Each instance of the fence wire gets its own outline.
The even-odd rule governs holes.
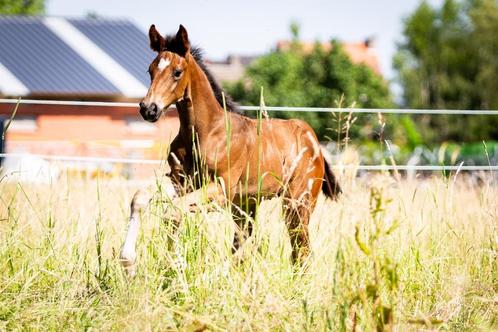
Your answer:
[[[400,114],[426,114],[439,115],[443,114],[456,115],[498,115],[498,110],[440,110],[418,109],[376,109],[354,108],[324,108],[302,107],[277,107],[265,106],[263,109],[272,112],[280,112],[284,111],[295,112],[318,112],[341,113],[368,113],[375,114],[379,113]],[[494,165],[485,166],[463,165],[454,166],[434,165],[337,165],[332,168],[337,169],[353,168],[358,170],[373,171],[391,171],[395,170],[400,171],[498,171],[498,166]],[[110,107],[125,107],[138,108],[137,103],[123,102],[68,101],[53,100],[9,99],[0,99],[0,104],[21,104],[67,106]],[[159,165],[165,162],[162,160],[115,158],[88,157],[72,156],[29,154],[31,156],[40,158],[45,160],[56,161],[95,163],[149,164]],[[257,106],[239,106],[242,111],[258,111],[263,108]],[[16,157],[21,158],[27,154],[11,153],[0,153],[0,157]]]
[[[310,112],[343,113],[368,113],[375,114],[379,113],[400,114],[431,114],[468,115],[498,115],[498,110],[440,110],[418,109],[377,109],[355,108],[326,108],[304,107],[291,107],[281,106],[277,107],[271,106],[265,106],[264,110],[271,112],[280,112],[284,111],[293,112]],[[20,104],[52,105],[75,106],[102,107],[125,107],[138,108],[138,103],[120,102],[104,102],[82,101],[70,101],[48,100],[27,100],[20,100]],[[258,106],[240,106],[239,108],[244,111],[257,111],[262,108]],[[0,103],[7,104],[15,104],[19,101],[16,99],[0,99]],[[171,108],[175,108],[173,104]]]
[[[338,165],[330,166],[334,169],[353,169],[371,171],[446,171],[498,171],[498,166],[483,166],[465,165],[452,166],[448,166],[442,165],[438,166],[434,165]],[[23,158],[28,156],[56,162],[77,162],[103,164],[108,163],[137,164],[141,164],[158,165],[165,164],[166,160],[141,159],[119,158],[92,157],[70,156],[33,154],[11,153],[0,153],[0,158],[5,157]]]

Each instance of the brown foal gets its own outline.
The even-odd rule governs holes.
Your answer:
[[[190,208],[207,195],[208,199],[220,203],[230,202],[235,206],[232,210],[236,221],[246,220],[240,212],[245,211],[254,216],[257,200],[266,197],[280,195],[284,198],[284,214],[292,246],[292,256],[294,261],[305,258],[309,250],[308,222],[321,190],[330,198],[336,198],[341,190],[323,155],[319,142],[312,128],[305,122],[298,120],[264,119],[258,121],[233,112],[225,112],[221,99],[220,89],[203,64],[198,49],[191,49],[186,29],[182,25],[175,36],[162,37],[152,24],[149,33],[151,48],[158,53],[149,68],[151,85],[146,96],[140,104],[140,113],[146,121],[155,122],[172,103],[176,103],[180,121],[180,131],[172,143],[168,160],[171,170],[171,177],[180,196],[174,199],[175,206]],[[129,228],[121,254],[122,263],[132,275],[136,257],[135,246],[138,231],[139,211],[148,204],[150,195],[144,191],[138,191],[132,200]],[[200,190],[201,182],[193,178],[197,163],[202,163],[210,180],[204,190]],[[239,247],[244,236],[244,232],[236,232],[234,243],[235,250]],[[194,190],[185,190],[186,178],[193,184]],[[250,236],[252,226],[248,221],[247,228]]]

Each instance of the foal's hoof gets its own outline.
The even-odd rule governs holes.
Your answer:
[[[130,267],[125,268],[126,273],[129,278],[134,278],[136,274],[135,268],[134,266],[130,266]]]
[[[130,252],[122,251],[120,255],[120,262],[129,277],[134,277],[136,273],[135,269],[136,255],[135,253]]]

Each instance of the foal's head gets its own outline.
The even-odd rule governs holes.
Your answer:
[[[151,77],[151,84],[145,97],[140,104],[140,113],[144,119],[150,122],[154,122],[158,120],[163,110],[170,106],[171,104],[184,98],[187,93],[187,88],[189,84],[189,80],[188,69],[189,61],[193,61],[190,55],[190,44],[186,30],[181,24],[175,37],[166,39],[159,34],[154,25],[152,25],[149,31],[150,45],[152,49],[158,53],[156,57],[150,65],[148,70]]]

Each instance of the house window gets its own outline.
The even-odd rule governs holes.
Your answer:
[[[10,123],[10,124],[7,130],[9,131],[16,132],[35,132],[38,128],[36,118],[36,116],[16,116]],[[8,118],[4,123],[6,127],[10,120]]]
[[[147,122],[141,118],[137,117],[132,117],[134,118],[127,118],[126,121],[127,128],[132,132],[135,133],[152,133],[156,131],[157,131],[157,127],[154,123]]]

